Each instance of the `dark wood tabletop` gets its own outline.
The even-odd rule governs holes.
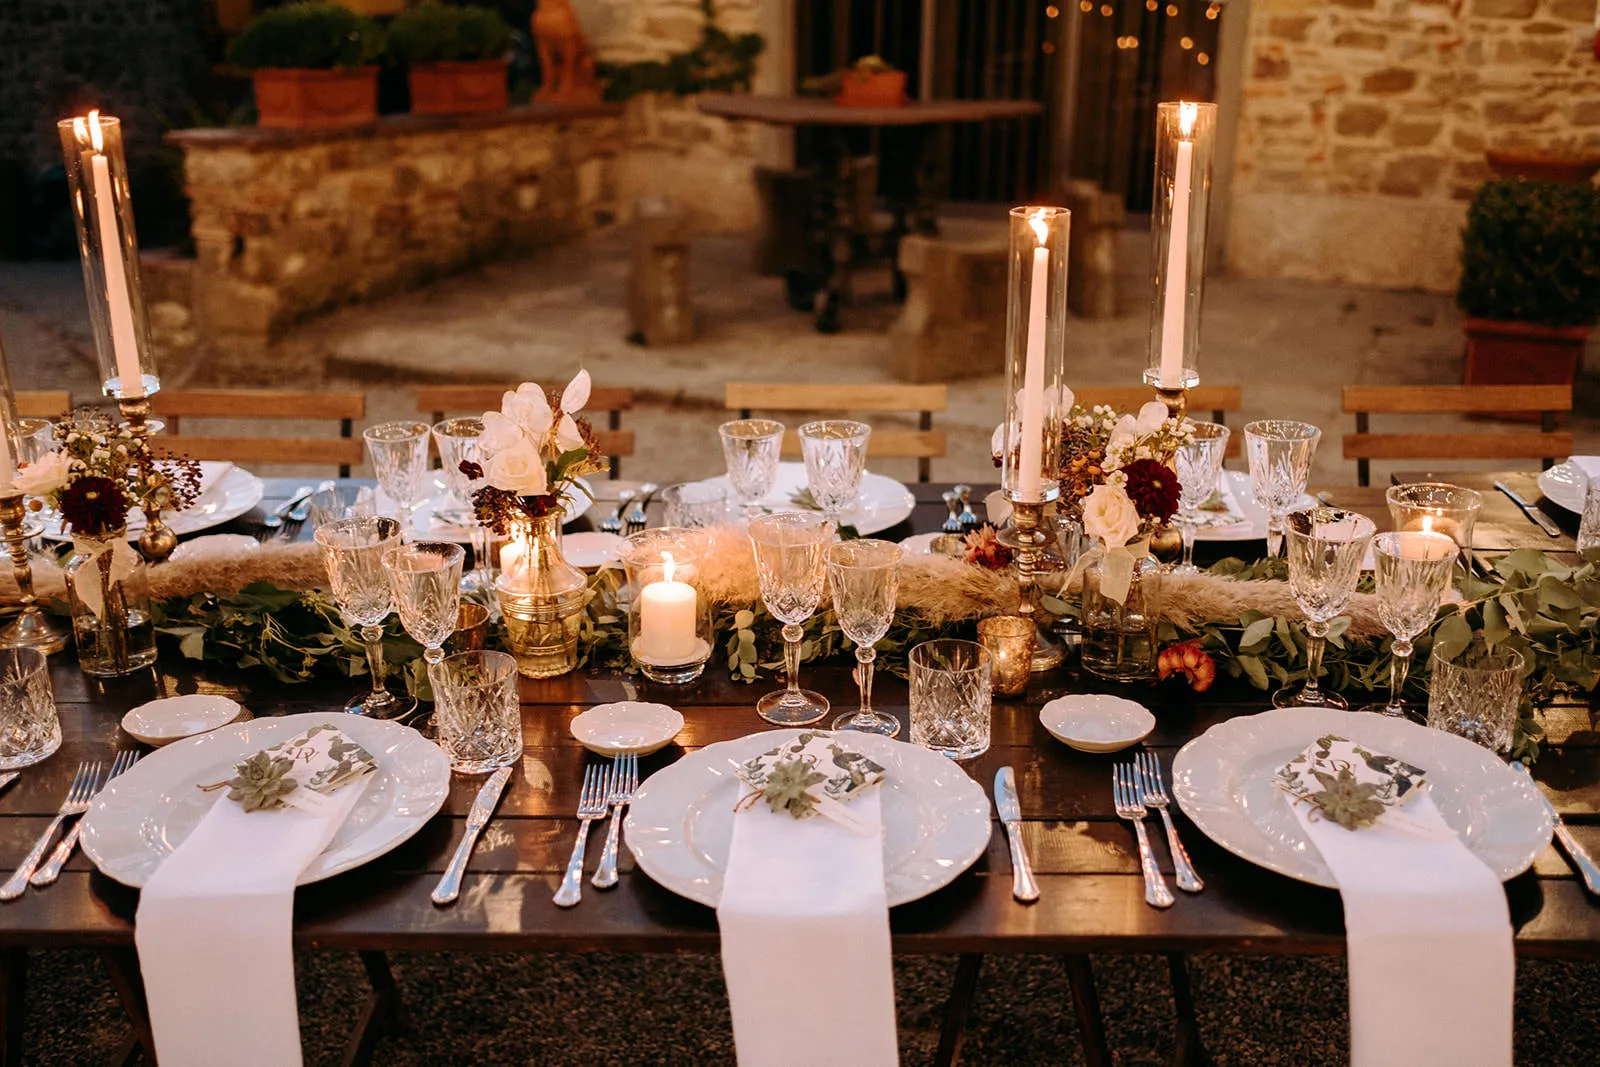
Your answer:
[[[864,107],[840,105],[828,97],[733,94],[713,94],[699,97],[697,107],[707,114],[783,126],[918,126],[975,122],[1032,116],[1042,113],[1041,103],[1031,100],[965,100],[909,101],[900,107]]]

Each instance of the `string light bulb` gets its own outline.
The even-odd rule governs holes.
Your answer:
[[[1204,66],[1209,64],[1210,58],[1208,54],[1204,52],[1199,52],[1196,57],[1196,61],[1201,65]]]
[[[1194,42],[1192,38],[1187,36],[1185,36],[1180,39],[1180,47],[1185,50],[1190,50],[1194,48]]]

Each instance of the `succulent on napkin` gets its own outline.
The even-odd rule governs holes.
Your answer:
[[[1352,830],[1372,824],[1387,811],[1400,805],[1422,785],[1427,772],[1400,759],[1370,750],[1345,738],[1329,734],[1319,738],[1277,772],[1273,783],[1297,800],[1311,804],[1321,816]]]
[[[235,776],[227,781],[199,786],[206,791],[227,787],[229,799],[237,802],[247,812],[290,806],[316,811],[329,793],[376,770],[376,759],[364,748],[332,724],[319,724],[292,739],[261,750],[235,766]]]
[[[846,803],[865,789],[882,781],[885,774],[884,768],[868,757],[845,747],[830,733],[808,731],[739,765],[736,773],[753,789],[752,795],[765,800],[774,811],[785,811],[797,818],[805,818],[818,813],[818,803]]]

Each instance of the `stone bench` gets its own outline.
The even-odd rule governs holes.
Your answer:
[[[994,235],[961,239],[913,234],[901,239],[898,264],[907,281],[907,296],[902,314],[890,328],[893,372],[898,380],[913,382],[945,381],[1000,372],[1003,368],[1007,306],[1008,235],[1002,226]]]

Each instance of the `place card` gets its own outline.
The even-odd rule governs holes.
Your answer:
[[[885,769],[867,756],[843,747],[832,733],[808,731],[735,767],[737,775],[753,790],[741,800],[741,807],[764,799],[775,811],[781,810],[801,819],[820,814],[861,833],[877,833],[877,827],[869,825],[843,806],[866,789],[883,781]]]
[[[1311,804],[1321,816],[1352,830],[1371,825],[1386,815],[1385,823],[1428,838],[1440,837],[1438,829],[1396,810],[1419,791],[1426,779],[1426,771],[1400,759],[1370,750],[1348,739],[1330,734],[1321,737],[1276,772],[1273,783],[1297,801]]]
[[[228,787],[228,798],[239,803],[246,812],[290,806],[316,814],[324,813],[335,803],[329,796],[341,787],[375,771],[377,761],[368,751],[332,724],[319,724],[298,736],[258,752],[235,766],[235,778],[199,787],[208,791]]]

